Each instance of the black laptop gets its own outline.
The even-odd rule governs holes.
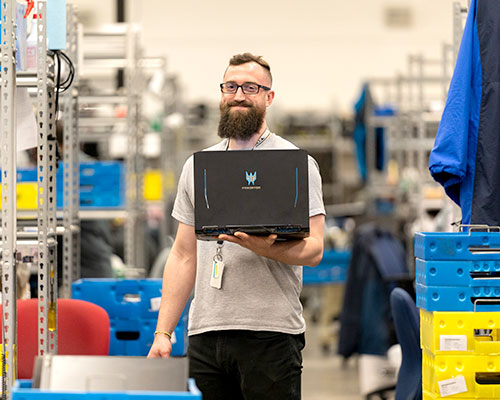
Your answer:
[[[198,239],[213,240],[220,234],[233,234],[238,231],[254,235],[278,234],[278,239],[297,239],[307,237],[309,233],[308,158],[306,150],[276,150],[206,151],[194,153],[195,219],[195,231]]]

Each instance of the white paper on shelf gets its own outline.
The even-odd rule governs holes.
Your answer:
[[[29,98],[28,89],[19,86],[16,90],[16,110],[17,132],[17,151],[20,151],[32,148],[37,147],[37,125],[34,111],[31,99]]]

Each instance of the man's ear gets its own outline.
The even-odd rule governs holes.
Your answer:
[[[274,99],[275,95],[275,92],[272,90],[271,90],[266,93],[266,107],[269,107],[272,103]]]

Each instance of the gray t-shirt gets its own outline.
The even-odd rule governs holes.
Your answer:
[[[189,314],[189,335],[218,330],[234,330],[273,331],[294,334],[305,332],[305,322],[302,315],[302,307],[299,297],[302,287],[302,267],[290,265],[259,256],[247,249],[229,242],[225,242],[222,249],[224,268],[221,290],[210,286],[213,258],[216,251],[216,242],[197,240],[197,271],[194,295]],[[175,219],[187,225],[194,226],[194,203],[193,156],[185,162],[180,178],[172,215]],[[322,196],[321,176],[316,161],[309,155],[309,194],[310,216],[325,214]],[[257,146],[254,150],[277,149],[293,149],[298,147],[273,133]],[[227,139],[205,150],[225,150],[227,146]]]

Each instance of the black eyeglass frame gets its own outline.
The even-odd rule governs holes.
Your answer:
[[[259,93],[261,88],[269,92],[272,88],[262,85],[252,82],[246,82],[241,85],[239,85],[234,82],[223,82],[225,83],[220,83],[220,88],[222,93],[227,94],[236,94],[239,88],[241,88],[244,95],[255,95]],[[255,85],[259,88],[258,89],[257,92],[253,93],[249,93],[245,92],[245,90],[243,86],[248,84]],[[233,84],[236,86],[236,90],[233,92],[224,92],[224,88],[223,90],[224,85],[228,84],[229,83]]]

